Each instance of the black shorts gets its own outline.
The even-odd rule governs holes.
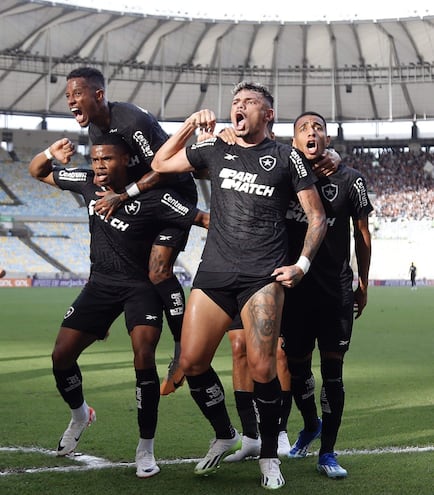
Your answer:
[[[250,298],[254,294],[263,287],[275,281],[275,277],[267,276],[255,276],[231,273],[198,272],[193,282],[193,288],[200,289],[232,318],[239,314],[245,304]]]
[[[99,339],[104,339],[110,327],[117,317],[124,312],[125,321],[128,332],[132,331],[135,326],[140,325],[151,326],[162,329],[162,304],[159,296],[152,284],[146,284],[139,286],[112,286],[90,281],[84,287],[65,315],[61,326],[74,329],[94,335]]]
[[[285,300],[282,317],[282,334],[285,340],[285,351],[289,357],[302,358],[313,351],[317,342],[318,348],[322,351],[345,353],[349,348],[353,325],[353,298],[349,293],[345,299],[349,302],[342,303],[338,300],[327,297],[324,293],[301,289],[297,287],[293,289],[285,289]]]

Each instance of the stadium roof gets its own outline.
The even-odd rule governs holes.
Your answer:
[[[199,108],[212,108],[221,121],[228,120],[232,86],[243,79],[259,81],[267,85],[275,96],[277,122],[292,121],[300,112],[312,109],[321,113],[330,121],[343,123],[356,121],[434,119],[434,16],[378,20],[290,22],[273,20],[256,21],[193,19],[185,16],[153,15],[104,11],[52,2],[16,0],[2,0],[0,7],[0,112],[25,115],[68,116],[64,94],[66,74],[74,68],[90,64],[102,70],[108,80],[108,96],[110,100],[131,101],[151,111],[162,121],[181,120]]]

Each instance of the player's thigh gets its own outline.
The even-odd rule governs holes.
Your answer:
[[[186,306],[186,310],[184,316],[181,341],[182,359],[189,365],[198,366],[200,362],[205,366],[210,364],[216,350],[224,335],[227,328],[231,321],[231,317],[215,302],[200,289],[192,289]]]
[[[173,266],[180,252],[184,250],[188,237],[188,231],[175,227],[168,227],[161,230],[154,241],[151,250],[149,261],[150,278],[155,283],[157,277],[157,282],[173,274]]]

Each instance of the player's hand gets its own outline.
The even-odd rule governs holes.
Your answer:
[[[283,266],[275,269],[271,275],[271,276],[275,276],[276,281],[282,283],[280,284],[286,288],[292,288],[296,286],[300,282],[304,275],[303,271],[296,265],[290,265],[288,266]]]
[[[201,132],[204,132],[213,135],[216,123],[216,118],[214,112],[211,110],[206,109],[202,109],[197,112],[193,113],[187,120],[197,128],[199,128]]]
[[[236,144],[236,133],[234,128],[232,127],[226,127],[222,129],[218,135],[226,144],[232,145]]]
[[[339,165],[342,160],[341,156],[333,149],[326,149],[323,154],[320,160],[313,165],[313,171],[318,175],[322,175],[327,176],[331,175],[337,171]]]
[[[362,314],[363,311],[367,304],[367,289],[364,289],[359,285],[355,291],[354,294],[354,311],[355,319],[359,318]]]
[[[103,216],[107,220],[112,216],[117,209],[121,206],[123,202],[120,195],[112,191],[97,191],[96,195],[100,197],[95,204],[94,208],[96,213]]]
[[[49,148],[50,151],[57,161],[65,165],[69,163],[72,157],[75,152],[75,146],[71,140],[67,138],[62,138],[52,144]]]

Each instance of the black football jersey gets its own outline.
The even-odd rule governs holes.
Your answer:
[[[93,183],[94,171],[87,169],[69,169],[57,167],[54,170],[54,180],[61,189],[73,191],[83,196],[88,210],[90,238],[90,249],[91,277],[102,276],[120,285],[130,285],[148,280],[148,266],[150,250],[157,234],[163,226],[172,225],[188,230],[192,224],[197,213],[197,208],[189,208],[179,200],[180,196],[170,188],[151,190],[134,198],[130,199],[107,220],[103,216],[96,213],[94,209],[95,202],[100,198],[94,192],[104,190]]]
[[[276,267],[287,264],[287,252],[288,238],[285,227],[285,216],[291,194],[309,186],[317,180],[301,153],[287,145],[268,139],[258,145],[247,148],[224,143],[220,138],[212,138],[201,143],[197,143],[187,148],[187,156],[192,166],[197,169],[208,167],[211,185],[210,226],[199,270],[210,272],[222,272],[261,276],[269,276]]]
[[[356,220],[367,217],[373,208],[368,196],[367,186],[364,178],[359,171],[341,164],[336,173],[326,177],[321,177],[316,185],[320,195],[327,217],[327,230],[326,235],[313,261],[309,271],[302,281],[302,285],[312,281],[324,291],[333,297],[341,299],[344,294],[351,290],[353,279],[353,273],[350,263],[350,249],[351,219]],[[292,198],[287,214],[287,220],[289,239],[293,241],[290,246],[290,255],[292,263],[296,261],[300,253],[307,227],[306,218],[297,198]]]

